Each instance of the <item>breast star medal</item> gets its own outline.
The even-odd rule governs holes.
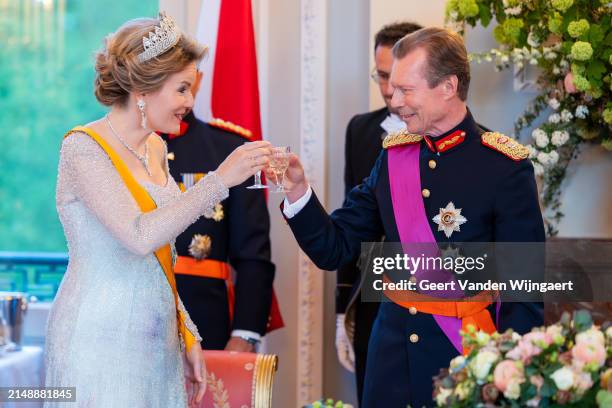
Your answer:
[[[463,216],[461,214],[461,208],[455,208],[453,202],[449,202],[445,208],[440,208],[439,214],[433,217],[433,221],[438,225],[438,231],[443,231],[446,237],[449,239],[453,232],[457,231],[458,233],[460,230],[460,225],[464,224],[468,220]]]

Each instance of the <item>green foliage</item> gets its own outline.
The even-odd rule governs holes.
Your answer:
[[[55,185],[59,152],[63,134],[73,126],[90,122],[103,114],[104,110],[97,102],[93,94],[93,53],[101,46],[103,37],[128,19],[143,16],[154,16],[159,2],[134,0],[109,3],[91,0],[73,1],[66,2],[65,10],[60,11],[56,2],[52,9],[44,9],[44,2],[8,0],[0,8],[0,111],[0,131],[0,218],[0,250],[23,251],[66,251],[65,241],[55,208]]]

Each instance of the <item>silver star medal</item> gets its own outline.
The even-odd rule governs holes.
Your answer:
[[[454,231],[460,232],[460,225],[464,224],[468,220],[463,216],[461,214],[461,208],[456,209],[452,202],[449,202],[445,208],[440,208],[439,214],[433,217],[433,221],[438,225],[438,231],[443,231],[447,238],[451,238],[450,237]]]

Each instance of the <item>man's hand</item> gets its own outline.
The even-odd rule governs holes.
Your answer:
[[[297,155],[291,153],[289,157],[289,166],[285,174],[283,182],[284,187],[289,190],[286,194],[289,203],[293,203],[300,198],[307,192],[309,185],[305,175],[303,167]],[[276,177],[269,167],[265,171],[266,177],[268,180],[275,181]]]
[[[339,361],[344,368],[350,372],[355,373],[355,358],[353,349],[348,338],[344,324],[345,320],[345,314],[337,314],[336,336],[335,343],[337,351]]]
[[[239,337],[231,337],[224,349],[228,351],[249,352],[251,353],[255,352],[255,346],[247,341]]]

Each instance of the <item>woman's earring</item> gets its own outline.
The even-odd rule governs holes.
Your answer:
[[[145,108],[146,105],[144,100],[142,99],[138,99],[137,104],[139,111],[140,109],[141,119],[141,126],[143,129],[147,129],[146,117]]]

